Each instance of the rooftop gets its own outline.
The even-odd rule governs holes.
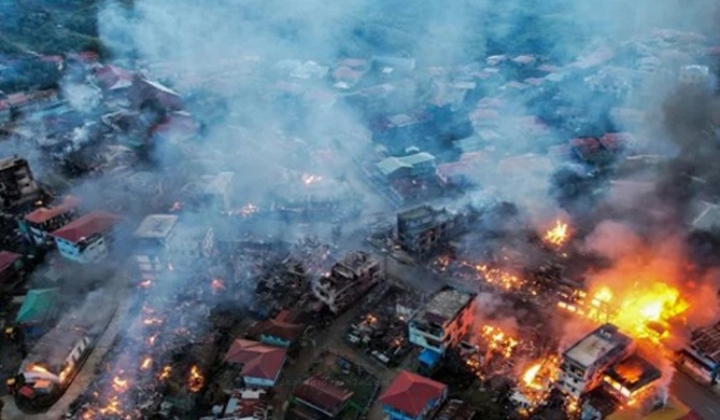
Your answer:
[[[230,186],[234,178],[235,174],[234,172],[221,172],[216,175],[205,178],[207,181],[205,188],[206,193],[224,193]]]
[[[597,361],[615,350],[629,347],[632,342],[631,338],[619,332],[616,326],[609,324],[605,324],[592,332],[570,347],[563,355],[563,359],[568,359],[584,367],[592,366]]]
[[[414,318],[439,324],[442,324],[452,319],[474,299],[474,295],[453,289],[444,289],[435,294],[426,305]]]
[[[353,392],[336,385],[321,377],[314,376],[305,380],[294,392],[295,397],[313,405],[326,411],[335,414],[339,413],[353,395]]]
[[[720,363],[720,323],[711,326],[698,329],[691,333],[690,343],[690,347],[702,356],[716,363]]]
[[[179,216],[164,214],[156,214],[154,215],[150,215],[146,217],[134,233],[134,237],[138,239],[159,239],[166,238],[170,233],[176,224]]]
[[[117,224],[120,220],[119,216],[113,214],[108,212],[101,211],[97,211],[84,215],[52,233],[53,236],[66,240],[73,243],[77,243],[84,239],[88,238],[95,235],[105,233]]]
[[[381,173],[385,175],[390,175],[403,168],[410,169],[417,165],[425,163],[434,163],[435,157],[427,152],[421,152],[416,154],[400,157],[389,157],[379,162],[376,166]]]
[[[634,354],[621,362],[615,365],[606,372],[607,376],[621,384],[624,388],[631,392],[634,392],[659,379],[662,375],[661,371],[656,367],[646,360],[638,355]]]
[[[0,272],[4,271],[22,257],[21,255],[13,252],[2,250],[4,251],[0,251]]]
[[[72,196],[68,196],[63,199],[63,201],[56,206],[48,208],[46,207],[41,207],[26,215],[25,220],[31,223],[40,225],[56,217],[76,209],[80,203],[78,199]]]
[[[379,397],[379,402],[414,418],[420,416],[425,410],[431,401],[440,399],[447,390],[447,386],[441,383],[407,371],[403,370],[396,376],[386,390]]]
[[[242,339],[236,339],[232,344],[225,356],[224,361],[228,363],[242,365],[241,375],[256,378],[275,380],[283,366],[286,356],[286,350],[283,348],[270,346],[254,341]]]

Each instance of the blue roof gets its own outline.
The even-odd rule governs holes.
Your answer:
[[[428,349],[424,349],[421,353],[419,357],[419,361],[425,365],[432,367],[436,365],[440,360],[443,354]]]

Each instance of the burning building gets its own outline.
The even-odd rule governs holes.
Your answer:
[[[321,277],[318,281],[313,284],[313,294],[334,313],[339,313],[343,311],[383,279],[384,275],[377,260],[368,253],[360,251],[356,251],[348,254],[333,266],[328,276]]]
[[[52,233],[56,245],[61,255],[69,260],[85,264],[99,261],[107,257],[109,248],[113,241],[113,231],[120,221],[119,217],[108,212],[96,211],[85,215],[73,221]]]
[[[27,160],[15,156],[15,157],[6,158],[0,161],[0,198],[2,201],[2,206],[6,208],[15,208],[33,203],[39,199],[41,195],[41,191],[35,180]]]
[[[88,296],[83,305],[63,317],[53,329],[42,337],[33,347],[24,361],[17,375],[10,383],[18,406],[46,407],[52,405],[68,388],[112,319],[116,309],[115,294],[107,291],[98,291]]]
[[[397,234],[401,248],[412,255],[423,256],[430,254],[462,232],[465,228],[464,219],[462,214],[452,212],[446,209],[435,209],[429,206],[422,206],[397,214]]]
[[[633,354],[627,358],[607,369],[603,377],[603,384],[607,386],[609,390],[623,405],[634,406],[641,403],[648,404],[653,408],[659,403],[662,404],[665,399],[665,390],[659,386],[658,380],[662,377],[662,372],[656,367],[638,354]]]
[[[431,298],[427,305],[411,318],[409,324],[409,341],[425,350],[421,356],[421,360],[428,360],[430,366],[434,365],[449,347],[457,345],[469,331],[473,322],[473,304],[475,295],[448,288],[440,291]]]
[[[576,400],[584,393],[593,389],[602,384],[603,374],[608,367],[628,356],[634,348],[633,340],[628,336],[620,332],[617,327],[611,324],[606,324],[599,327],[574,344],[562,354],[561,371],[557,385],[562,392]]]
[[[40,207],[28,214],[18,222],[20,229],[26,236],[30,240],[37,246],[45,246],[52,245],[53,241],[50,235],[51,232],[54,232],[73,220],[77,215],[79,204],[79,200],[72,196],[64,197],[62,202],[55,206],[51,207]]]

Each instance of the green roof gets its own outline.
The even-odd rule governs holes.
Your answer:
[[[389,157],[376,164],[379,171],[386,176],[391,174],[402,168],[411,169],[416,165],[423,163],[435,161],[435,157],[428,153],[423,152],[401,157]]]
[[[55,309],[58,293],[58,288],[48,288],[46,289],[33,289],[28,292],[19,311],[15,320],[16,323],[27,323],[31,322],[42,321],[51,316]]]

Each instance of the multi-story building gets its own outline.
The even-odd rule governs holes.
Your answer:
[[[717,384],[720,373],[720,323],[710,326],[694,330],[687,345],[679,353],[680,367],[689,374],[703,382],[712,385]]]
[[[110,246],[113,240],[113,230],[120,220],[118,216],[107,212],[97,211],[85,215],[65,225],[51,234],[61,255],[66,259],[80,263],[90,263],[100,261],[106,257]]]
[[[34,178],[28,162],[24,159],[16,156],[0,160],[0,198],[2,206],[6,208],[13,208],[29,204],[35,202],[40,196],[41,191]]]
[[[341,312],[354,302],[382,279],[383,274],[378,261],[366,252],[355,251],[348,254],[340,261],[333,266],[329,274],[321,278],[313,284],[313,294],[333,312],[337,313]]]
[[[397,231],[399,243],[403,250],[413,255],[422,256],[429,254],[436,250],[444,243],[449,241],[464,230],[463,215],[444,209],[435,209],[430,206],[425,205],[399,213],[397,217]]]
[[[633,339],[619,331],[617,327],[611,324],[606,324],[599,327],[574,344],[562,354],[561,370],[557,385],[560,390],[567,395],[577,400],[583,394],[595,388],[602,383],[603,375],[607,368],[629,356],[634,349]]]
[[[167,256],[173,265],[183,266],[188,263],[193,264],[197,263],[198,259],[211,257],[215,251],[214,242],[214,233],[213,228],[199,220],[191,218],[180,218],[174,227],[170,232],[166,244]]]
[[[155,214],[146,217],[134,233],[135,248],[134,255],[138,268],[142,280],[153,280],[168,269],[170,262],[166,250],[168,241],[175,226],[177,224],[178,216],[165,214]]]
[[[426,305],[409,320],[409,341],[435,354],[442,355],[449,348],[458,344],[469,331],[473,322],[473,304],[475,295],[448,288],[445,288],[434,295]]]
[[[18,222],[20,229],[32,243],[38,246],[52,245],[53,239],[49,234],[59,229],[77,217],[79,204],[79,200],[71,196],[66,196],[62,202],[53,207],[40,207],[28,214]]]

